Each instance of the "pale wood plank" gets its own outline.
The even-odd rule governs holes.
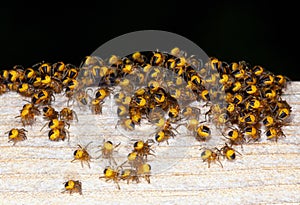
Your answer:
[[[300,82],[292,82],[284,96],[292,107],[292,121],[284,130],[287,137],[280,139],[277,143],[264,140],[259,143],[254,143],[243,146],[243,150],[237,147],[242,156],[238,156],[235,162],[222,161],[224,168],[212,163],[211,168],[200,160],[200,143],[195,141],[191,136],[181,135],[170,141],[170,145],[162,144],[155,148],[156,156],[149,159],[153,172],[150,185],[143,179],[141,183],[128,185],[124,182],[120,182],[121,190],[117,190],[113,182],[107,183],[99,179],[107,163],[100,159],[92,159],[90,170],[86,165],[83,169],[79,163],[71,163],[74,151],[78,143],[85,145],[91,141],[94,141],[88,148],[93,157],[98,156],[97,145],[101,144],[103,137],[122,144],[115,158],[119,163],[123,162],[132,145],[131,141],[114,128],[117,119],[109,115],[110,104],[104,105],[103,116],[94,116],[75,107],[80,122],[71,124],[70,132],[71,136],[70,142],[52,142],[47,139],[47,128],[40,131],[45,122],[40,117],[32,127],[25,127],[28,131],[28,140],[21,142],[14,146],[7,142],[7,137],[4,133],[13,127],[22,127],[19,120],[15,118],[24,103],[16,93],[6,93],[0,97],[0,129],[1,133],[0,144],[1,149],[0,160],[0,204],[7,204],[138,204],[215,204],[219,203],[228,204],[300,204],[300,134],[298,128],[300,121],[297,116],[300,111]],[[73,194],[74,195],[61,194],[63,184],[70,176],[83,181],[83,195]],[[215,137],[206,145],[210,146],[221,144],[219,133],[215,131]],[[152,131],[146,134],[142,130],[138,130],[133,138],[144,136],[144,139],[149,137]],[[56,104],[57,108],[61,108],[65,104]],[[88,123],[92,119],[92,123]]]

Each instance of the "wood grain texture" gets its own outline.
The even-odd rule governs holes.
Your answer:
[[[147,131],[138,128],[136,132],[130,133],[115,129],[116,117],[112,114],[110,109],[115,109],[114,104],[105,103],[102,116],[92,116],[89,111],[74,105],[79,121],[70,124],[70,142],[53,142],[48,139],[48,131],[47,127],[40,131],[46,121],[39,117],[33,126],[26,127],[28,140],[17,143],[14,147],[8,140],[6,132],[14,127],[21,127],[20,119],[15,118],[25,102],[15,93],[6,93],[0,97],[0,150],[0,204],[142,204],[282,204],[300,204],[300,120],[298,116],[300,112],[300,82],[292,82],[283,96],[292,107],[292,119],[288,126],[282,128],[287,138],[281,138],[277,143],[266,140],[264,134],[261,142],[244,145],[243,150],[239,147],[235,148],[241,153],[234,162],[222,161],[224,168],[212,163],[210,169],[201,159],[199,150],[202,144],[194,140],[191,136],[180,134],[169,141],[169,145],[163,143],[154,148],[156,156],[149,159],[152,169],[151,183],[149,185],[143,178],[139,184],[132,183],[128,184],[124,181],[119,182],[121,190],[118,190],[113,182],[109,182],[99,179],[107,162],[102,159],[95,159],[99,154],[97,146],[102,143],[103,138],[109,139],[115,143],[122,142],[115,156],[117,162],[122,163],[131,149],[133,141],[129,138],[136,139],[140,138],[147,139],[155,131],[149,127]],[[82,168],[79,162],[70,163],[78,144],[85,145],[89,143],[88,150],[92,157],[90,170],[85,164]],[[82,183],[83,195],[60,193],[63,189],[63,183],[70,178],[79,179]],[[218,146],[224,143],[216,130],[212,139],[206,146]],[[58,110],[65,105],[64,96],[57,96],[55,105]]]

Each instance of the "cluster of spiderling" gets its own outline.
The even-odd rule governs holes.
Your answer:
[[[226,141],[222,148],[205,148],[202,157],[204,161],[217,161],[220,155],[230,160],[234,159],[237,152],[232,146],[237,145],[242,145],[246,143],[260,141],[263,129],[265,129],[266,140],[277,140],[284,135],[282,128],[288,121],[292,110],[287,101],[282,99],[281,96],[290,81],[286,76],[280,74],[276,75],[258,65],[252,66],[244,61],[228,63],[212,57],[204,64],[193,56],[189,56],[178,48],[174,48],[170,52],[152,51],[141,51],[133,53],[122,58],[114,55],[106,61],[97,57],[87,56],[81,67],[83,75],[78,76],[82,86],[97,86],[97,91],[91,102],[92,113],[100,114],[106,97],[112,94],[118,107],[116,111],[119,118],[117,126],[121,125],[124,130],[131,131],[135,130],[137,126],[141,126],[142,121],[152,124],[157,128],[152,140],[158,144],[164,142],[168,144],[168,140],[176,136],[178,127],[185,126],[186,130],[194,136],[196,140],[204,142],[209,141],[211,137],[211,128],[205,123],[214,123]],[[203,106],[194,106],[193,102],[204,102],[209,109],[205,114],[205,120],[200,120],[200,116]]]
[[[187,108],[193,101],[208,101],[209,96],[209,91],[203,86],[201,78],[194,66],[197,62],[192,58],[188,58],[176,48],[171,51],[171,54],[157,51],[150,51],[136,52],[123,58],[118,57],[113,55],[107,62],[96,57],[88,56],[85,61],[81,66],[82,72],[78,79],[82,87],[96,86],[95,94],[89,104],[94,114],[102,114],[102,106],[106,97],[113,93],[115,101],[118,107],[116,111],[119,118],[116,126],[120,126],[126,130],[133,131],[137,126],[141,126],[143,120],[157,127],[155,137],[155,141],[159,143],[164,142],[168,143],[168,139],[175,137],[176,127],[183,118],[188,118],[194,115],[196,119],[200,113],[198,108],[193,107]],[[198,131],[203,138],[206,127],[202,127]],[[195,135],[197,132],[197,125],[195,125]],[[85,92],[79,88],[79,93]],[[192,126],[188,127],[193,130]]]
[[[154,51],[141,51],[130,54],[124,57],[112,56],[106,61],[100,58],[92,56],[87,56],[79,67],[61,62],[53,63],[42,62],[27,68],[18,65],[8,70],[2,70],[0,77],[0,94],[13,90],[28,99],[16,118],[20,118],[23,126],[32,125],[35,121],[35,117],[43,113],[43,118],[48,121],[41,130],[46,126],[50,129],[48,133],[49,141],[63,141],[70,138],[68,129],[71,121],[78,120],[76,112],[69,108],[69,101],[74,100],[81,106],[89,106],[92,114],[101,115],[103,106],[107,97],[113,95],[115,102],[118,107],[116,111],[119,119],[116,123],[116,128],[120,126],[127,131],[133,131],[145,122],[156,127],[153,139],[144,140],[137,140],[124,163],[118,166],[113,157],[113,152],[120,144],[113,145],[111,141],[104,141],[101,147],[101,157],[109,160],[109,164],[104,170],[102,178],[116,183],[119,189],[119,180],[138,183],[143,176],[149,184],[151,167],[147,159],[147,155],[154,155],[153,144],[168,143],[171,138],[175,138],[178,133],[177,129],[182,126],[198,141],[205,142],[211,139],[211,127],[206,123],[213,122],[221,132],[226,142],[221,148],[212,148],[202,147],[201,159],[208,163],[209,168],[211,162],[218,162],[223,167],[220,161],[220,156],[234,161],[237,151],[233,146],[261,140],[262,127],[266,129],[265,134],[268,140],[277,140],[284,135],[282,128],[288,121],[292,110],[287,101],[283,100],[281,96],[289,81],[287,77],[280,75],[276,75],[258,65],[252,66],[243,61],[228,64],[212,57],[205,64],[193,56],[189,56],[178,48],[174,48],[170,52]],[[14,128],[7,132],[9,141],[16,143],[27,139],[25,128]],[[83,167],[83,162],[87,162],[88,166],[91,158],[86,148],[78,144],[78,148],[74,153],[73,161],[80,160]],[[58,111],[52,106],[56,96],[60,92],[69,99],[66,107]],[[65,187],[70,193],[75,192],[81,193],[81,182],[72,180],[65,183]],[[210,108],[203,115],[203,107]],[[199,106],[194,102],[205,103],[204,106]],[[204,121],[199,117],[204,116]]]
[[[48,135],[48,139],[51,141],[63,141],[70,138],[68,129],[70,126],[70,122],[77,120],[77,113],[68,106],[63,107],[61,110],[56,110],[53,103],[57,94],[62,94],[71,99],[75,88],[78,83],[76,79],[79,72],[79,67],[71,64],[66,64],[62,62],[51,63],[47,62],[40,62],[32,66],[25,68],[20,65],[16,65],[11,69],[1,70],[0,79],[0,95],[9,92],[15,92],[22,96],[25,103],[24,104],[16,118],[20,119],[21,127],[15,127],[4,133],[8,135],[9,142],[13,142],[14,145],[19,142],[27,139],[27,133],[26,126],[32,126],[36,121],[36,117],[42,115],[42,117],[46,122],[41,131],[47,126],[49,128]],[[69,193],[77,192],[81,193],[81,182],[70,180],[65,185],[66,190],[71,192]]]
[[[128,185],[131,182],[139,183],[141,178],[144,178],[150,184],[151,166],[148,162],[148,155],[154,155],[152,147],[153,143],[154,145],[154,140],[145,140],[147,141],[139,140],[135,141],[133,145],[132,150],[128,153],[127,158],[122,164],[118,165],[114,158],[113,153],[120,144],[113,145],[111,141],[107,140],[107,141],[104,140],[101,146],[101,154],[98,158],[108,159],[110,164],[106,166],[103,172],[103,176],[98,177],[106,180],[104,181],[112,181],[116,183],[118,189],[120,189],[119,181],[126,181]]]
[[[105,98],[111,94],[113,89],[119,88],[114,97],[118,106],[117,113],[119,117],[118,125],[122,125],[126,130],[134,130],[135,126],[139,126],[143,118],[160,128],[155,138],[156,142],[166,141],[171,137],[175,136],[174,130],[170,124],[179,125],[186,125],[186,128],[194,133],[196,138],[204,141],[208,139],[210,131],[208,127],[199,122],[201,107],[190,106],[192,102],[197,101],[207,102],[206,106],[210,106],[210,110],[205,113],[206,121],[212,121],[219,127],[230,145],[242,144],[246,142],[259,140],[261,136],[261,124],[267,129],[266,134],[267,138],[276,140],[285,134],[281,129],[291,114],[291,106],[280,97],[288,83],[288,78],[282,75],[276,75],[258,65],[251,66],[244,61],[228,63],[220,61],[216,58],[211,58],[204,66],[192,57],[188,57],[176,47],[170,53],[155,51],[136,52],[123,58],[113,56],[106,62],[101,59],[89,56],[83,64],[82,68],[84,73],[79,79],[83,86],[97,85],[97,91],[91,103],[92,111],[100,115]],[[231,128],[226,135],[224,132],[227,128]]]
[[[114,157],[114,153],[118,151],[116,150],[122,143],[115,144],[114,145],[112,141],[103,139],[103,144],[98,146],[101,153],[96,159],[102,158],[104,160],[108,162],[103,171],[103,176],[100,176],[99,179],[105,179],[106,182],[113,181],[116,185],[119,190],[120,188],[119,181],[126,181],[128,185],[131,182],[139,183],[142,177],[150,184],[151,166],[148,162],[148,155],[154,155],[154,151],[152,148],[154,141],[150,139],[145,141],[141,140],[135,140],[131,151],[127,155],[127,159],[119,165],[118,164]],[[70,162],[80,161],[83,168],[84,164],[85,162],[90,169],[90,164],[92,157],[87,148],[92,142],[83,147],[79,143],[77,148],[74,152],[74,159]],[[67,181],[64,185],[68,186]],[[69,190],[70,192],[73,190]]]
[[[275,75],[262,67],[257,65],[252,67],[245,62],[233,63],[229,65],[225,63],[221,63],[216,59],[212,59],[212,62],[220,72],[220,81],[226,94],[225,98],[227,103],[226,108],[226,122],[230,122],[231,125],[236,125],[227,133],[227,137],[231,145],[244,143],[245,140],[250,141],[256,141],[260,140],[261,134],[261,126],[264,126],[267,139],[277,141],[280,136],[285,136],[282,130],[282,128],[288,121],[291,111],[291,107],[286,100],[282,100],[281,96],[288,83],[288,78],[282,75]]]
[[[70,126],[69,122],[78,118],[75,112],[67,106],[58,111],[51,105],[55,100],[55,94],[63,93],[70,98],[74,89],[77,84],[76,78],[80,69],[72,64],[65,64],[62,62],[58,62],[53,64],[46,62],[40,62],[31,67],[25,68],[20,65],[15,66],[11,69],[1,71],[0,82],[1,94],[11,91],[12,92],[16,92],[25,98],[25,103],[21,109],[19,115],[15,118],[20,118],[23,127],[33,125],[36,120],[36,116],[43,115],[43,118],[48,122],[41,128],[43,129],[47,124],[50,129],[48,133],[49,139],[52,141],[64,141],[67,137],[69,140],[69,134],[66,128]],[[26,133],[28,131],[23,128],[12,128],[8,133],[9,141],[11,141],[15,144],[19,141],[27,140]]]

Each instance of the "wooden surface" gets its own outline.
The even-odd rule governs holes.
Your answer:
[[[102,159],[95,159],[99,154],[97,146],[101,144],[103,139],[109,139],[115,143],[122,142],[115,155],[116,161],[122,163],[132,147],[133,139],[147,139],[154,132],[153,128],[147,131],[141,129],[136,132],[124,134],[120,129],[115,129],[116,119],[111,113],[111,108],[115,110],[114,104],[105,103],[102,116],[92,116],[89,111],[74,105],[79,121],[71,124],[70,131],[71,141],[53,142],[48,139],[48,131],[47,127],[40,131],[41,127],[46,123],[43,119],[38,117],[33,127],[26,127],[28,139],[13,146],[8,140],[6,132],[14,127],[22,127],[19,119],[15,117],[25,102],[16,93],[7,93],[1,96],[0,101],[0,150],[0,204],[141,204],[296,204],[300,204],[300,134],[299,130],[300,122],[298,115],[300,111],[300,82],[293,82],[283,97],[292,105],[292,120],[289,126],[283,128],[286,138],[281,138],[277,143],[265,140],[264,134],[261,142],[244,145],[243,150],[239,147],[235,148],[241,153],[234,162],[222,161],[224,168],[212,163],[210,169],[200,158],[200,150],[201,144],[189,136],[181,134],[170,140],[168,145],[163,143],[155,148],[156,156],[149,159],[152,169],[151,183],[149,185],[143,178],[139,184],[132,183],[128,185],[125,181],[119,182],[121,189],[117,189],[114,183],[99,179],[107,162]],[[87,149],[93,158],[88,169],[85,163],[83,168],[79,162],[70,163],[78,144],[85,145],[92,142]],[[61,193],[64,187],[63,183],[70,178],[77,179],[82,182],[82,195],[76,194]],[[206,146],[216,146],[224,142],[216,140],[221,138],[215,132],[212,141]],[[65,102],[62,98],[57,97],[57,109],[63,107]]]

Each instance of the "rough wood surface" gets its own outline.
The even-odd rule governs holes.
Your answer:
[[[210,169],[200,158],[200,143],[195,141],[192,137],[181,134],[170,140],[169,146],[164,143],[155,149],[157,157],[151,157],[150,162],[153,171],[150,185],[143,178],[139,184],[120,182],[121,190],[116,189],[115,183],[99,179],[107,162],[102,159],[95,159],[99,154],[97,146],[102,143],[103,138],[111,140],[115,143],[121,142],[121,146],[115,156],[118,163],[123,162],[132,145],[132,140],[124,135],[119,129],[115,130],[116,118],[109,113],[110,105],[104,105],[103,116],[93,116],[82,108],[76,110],[80,122],[71,123],[70,131],[71,137],[70,142],[53,142],[49,140],[47,127],[40,131],[41,127],[46,123],[42,118],[38,118],[35,124],[31,127],[26,127],[28,139],[13,146],[8,140],[6,132],[14,127],[22,127],[19,119],[15,117],[25,102],[15,93],[6,93],[0,97],[0,150],[0,204],[140,204],[295,204],[300,204],[300,134],[299,130],[300,122],[298,115],[300,111],[300,82],[293,82],[283,96],[292,106],[292,120],[287,127],[283,128],[286,138],[281,138],[277,143],[265,140],[264,135],[262,142],[244,145],[243,150],[239,147],[235,147],[241,154],[234,162],[222,161],[224,168],[212,163]],[[79,162],[70,163],[78,144],[85,145],[92,141],[87,150],[92,154],[91,168],[81,166]],[[62,193],[63,183],[70,178],[79,179],[82,183],[83,195]],[[132,134],[126,133],[134,139],[139,138],[143,135],[145,140],[154,130],[150,130],[146,133],[142,130]],[[216,145],[213,139],[210,145]],[[64,106],[63,102],[56,107]]]

